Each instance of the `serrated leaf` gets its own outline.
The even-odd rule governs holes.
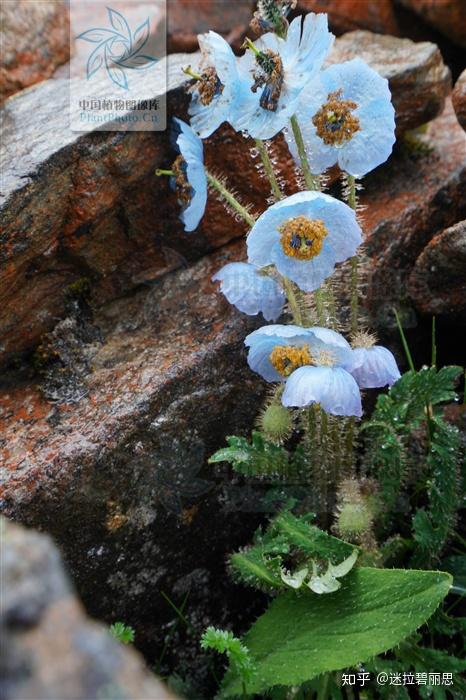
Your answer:
[[[338,564],[342,562],[352,555],[356,547],[328,534],[317,527],[306,522],[302,518],[298,518],[289,512],[283,512],[276,517],[272,523],[272,529],[284,535],[289,543],[297,547],[304,553],[310,557],[319,557],[328,560],[333,564]]]
[[[299,685],[323,673],[348,668],[391,649],[412,633],[430,617],[449,590],[452,581],[449,574],[436,572],[358,568],[343,579],[340,591],[322,598],[305,593],[299,597],[294,593],[282,595],[272,602],[266,613],[259,618],[245,637],[244,642],[251,653],[257,672],[247,689],[249,694],[258,693],[276,685]],[[223,697],[232,697],[241,693],[241,685],[233,673],[228,673],[224,680]]]
[[[283,472],[288,468],[289,456],[285,449],[266,440],[259,432],[255,431],[252,435],[252,442],[244,438],[230,435],[226,439],[229,446],[219,450],[210,457],[209,463],[229,462],[234,470],[247,476],[260,475],[270,475]]]

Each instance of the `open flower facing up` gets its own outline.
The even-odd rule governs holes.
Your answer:
[[[185,231],[190,232],[196,229],[204,214],[207,200],[207,179],[204,166],[203,144],[201,140],[185,122],[175,118],[172,134],[172,138],[180,154],[174,162],[172,168],[173,174],[170,179],[171,185],[177,194],[179,204],[182,208],[181,219],[185,226]]]
[[[319,71],[332,45],[334,37],[328,30],[327,15],[309,13],[302,24],[302,17],[297,17],[291,22],[285,39],[272,32],[266,34],[254,43],[247,39],[249,48],[239,61],[239,71],[248,86],[248,93],[240,93],[244,97],[231,124],[238,130],[247,131],[251,137],[259,139],[270,139],[284,128],[289,118],[294,114],[300,94],[305,86]]]
[[[332,274],[336,263],[340,263],[355,255],[356,251],[362,240],[361,230],[357,222],[355,212],[345,204],[325,194],[309,191],[295,194],[275,204],[260,216],[250,233],[247,241],[248,259],[251,264],[261,267],[273,264],[282,275],[292,280],[304,291],[312,291],[318,289],[326,278]]]
[[[203,68],[198,76],[194,73],[187,70],[187,74],[197,78],[193,91],[192,101],[189,110],[192,128],[203,138],[210,136],[223,122],[232,120],[238,104],[242,102],[244,93],[249,90],[249,86],[244,79],[240,80],[237,65],[237,60],[229,44],[217,33],[211,31],[198,37],[199,44],[203,58]]]
[[[395,114],[387,81],[360,59],[356,58],[347,62],[331,66],[320,73],[301,93],[296,111],[296,116],[303,135],[311,171],[317,174],[338,163],[341,169],[355,177],[363,176],[388,159],[395,142]],[[287,130],[286,139],[295,160],[299,163],[299,156],[291,130]]]
[[[358,385],[346,368],[351,366],[353,359],[353,351],[343,336],[332,330],[318,327],[304,328],[297,326],[272,325],[263,327],[247,336],[244,344],[249,348],[248,363],[251,369],[259,374],[268,382],[286,382],[282,398],[283,405],[287,407],[304,407],[314,404],[319,404],[325,412],[333,415],[361,417],[362,413],[361,397]]]
[[[395,359],[393,355],[389,350],[382,346],[375,345],[375,338],[366,333],[360,333],[353,343],[353,359],[352,364],[349,370],[361,389],[380,388],[386,386],[392,386],[401,376]]]
[[[282,313],[286,298],[283,289],[275,280],[248,263],[236,262],[225,265],[212,279],[221,283],[220,289],[229,302],[234,305],[242,312],[249,315],[256,315],[261,312],[266,320],[276,320]]]

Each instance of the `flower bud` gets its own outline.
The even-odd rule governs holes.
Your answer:
[[[288,436],[292,429],[293,422],[291,413],[284,407],[278,404],[270,404],[261,415],[259,421],[261,430],[271,439],[275,441],[282,441]]]

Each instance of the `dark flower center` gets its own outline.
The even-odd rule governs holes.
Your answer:
[[[211,104],[214,98],[223,93],[224,86],[220,80],[214,67],[207,67],[201,75],[201,77],[196,86],[199,93],[201,103],[205,106],[207,106]]]
[[[263,88],[260,100],[260,106],[269,111],[276,111],[283,86],[284,78],[283,64],[279,55],[270,50],[256,52],[256,57],[257,69],[253,75],[254,79],[253,92],[257,92],[259,88]]]
[[[351,139],[356,132],[360,130],[360,123],[358,118],[352,113],[358,106],[356,102],[342,99],[342,89],[328,94],[327,101],[313,117],[312,122],[316,128],[318,136],[323,140],[326,145],[340,146]]]
[[[280,241],[284,252],[287,256],[295,258],[299,260],[310,260],[317,256],[321,251],[324,240],[328,232],[322,220],[312,220],[302,215],[285,222],[279,229],[281,236]]]
[[[180,205],[185,207],[189,205],[194,194],[193,188],[189,183],[187,179],[187,165],[181,153],[175,160],[172,167],[174,175],[174,183],[178,199]]]

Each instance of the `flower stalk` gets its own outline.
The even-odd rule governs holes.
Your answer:
[[[256,220],[229,190],[224,186],[220,180],[207,171],[206,174],[208,182],[225,200],[244,220],[251,229],[254,225]]]
[[[262,140],[256,138],[255,142],[258,150],[261,157],[265,172],[270,184],[272,193],[276,200],[281,200],[283,197],[270,157],[265,144]]]
[[[296,116],[294,115],[290,119],[293,134],[298,152],[304,177],[307,189],[310,190],[318,190],[319,188],[317,179],[312,175],[301,130]]]

